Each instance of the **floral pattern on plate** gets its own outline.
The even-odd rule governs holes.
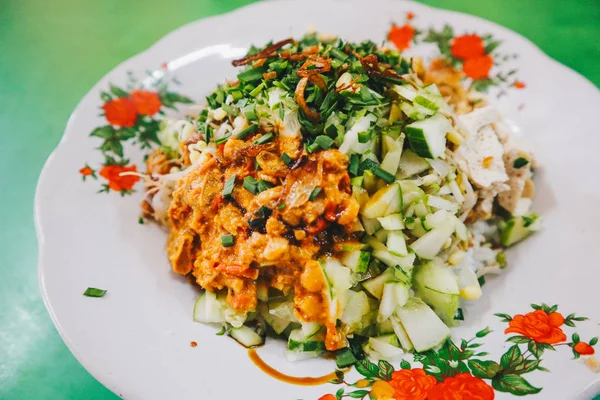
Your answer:
[[[551,372],[542,366],[542,356],[546,350],[556,351],[559,346],[570,347],[575,359],[582,356],[591,357],[596,353],[594,347],[598,341],[597,337],[591,338],[588,342],[582,341],[578,333],[573,333],[569,342],[563,326],[575,328],[575,323],[587,320],[587,318],[569,314],[566,318],[559,312],[557,304],[553,306],[532,304],[533,311],[512,316],[505,314],[494,314],[507,324],[504,334],[517,334],[506,339],[506,343],[512,344],[497,362],[489,358],[489,353],[481,350],[483,339],[492,332],[488,327],[478,332],[469,340],[462,339],[459,344],[449,339],[438,349],[414,354],[414,363],[420,364],[418,368],[406,360],[402,360],[397,370],[388,361],[380,360],[376,364],[365,358],[356,364],[355,369],[363,377],[352,383],[345,381],[344,372],[337,370],[335,379],[330,383],[346,385],[335,393],[322,396],[319,400],[338,400],[344,398],[369,398],[375,400],[393,399],[410,400],[493,400],[495,391],[508,393],[518,396],[538,394],[543,390],[531,384],[523,375],[536,371]]]
[[[160,144],[157,134],[160,126],[160,116],[164,115],[166,108],[176,110],[178,104],[190,104],[192,100],[168,89],[169,83],[178,83],[173,79],[153,79],[150,87],[144,87],[131,72],[128,76],[128,82],[125,89],[112,84],[108,85],[110,90],[101,92],[100,97],[103,102],[101,115],[105,118],[108,124],[95,128],[89,135],[102,140],[99,148],[105,159],[104,163],[96,170],[86,163],[79,171],[84,181],[88,178],[97,179],[99,174],[106,182],[101,185],[99,192],[117,191],[122,195],[131,194],[134,186],[139,180],[137,166],[130,163],[129,159],[125,157],[123,143],[139,144],[142,149],[147,149]]]

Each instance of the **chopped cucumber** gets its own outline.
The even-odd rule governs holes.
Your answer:
[[[378,219],[378,218],[369,219],[367,218],[362,218],[362,223],[365,230],[368,235],[372,235],[382,228],[382,226]]]
[[[395,213],[397,214],[392,214],[382,217],[377,218],[380,224],[383,229],[392,231],[395,230],[400,230],[404,229],[403,216],[399,213]]]
[[[320,261],[322,270],[324,274],[326,286],[325,295],[329,304],[329,319],[332,323],[336,321],[345,308],[347,300],[347,293],[351,286],[351,270],[340,263],[337,259],[330,257]]]
[[[358,330],[364,328],[363,323],[363,317],[367,315],[371,310],[367,294],[363,291],[358,292],[352,291],[348,291],[348,300],[346,308],[341,317],[341,321],[352,328]]]
[[[382,217],[391,214],[398,213],[402,208],[402,193],[399,183],[394,182],[377,191],[366,203],[363,208],[362,213],[365,218],[373,218]]]
[[[500,225],[500,239],[501,243],[504,247],[508,247],[521,241],[539,229],[539,217],[534,213],[524,216],[511,218]]]
[[[408,287],[400,282],[389,282],[384,284],[377,320],[380,323],[388,319],[394,312],[397,307],[404,305],[410,296]]]
[[[292,300],[286,299],[274,299],[269,302],[269,314],[270,314],[279,318],[293,322],[299,322],[295,315],[294,308],[294,304]]]
[[[425,192],[417,185],[411,181],[399,181],[400,187],[401,187],[403,210],[406,211],[410,205],[421,200],[425,199]]]
[[[419,266],[416,270],[413,276],[413,287],[415,291],[415,295],[430,305],[439,317],[449,326],[455,325],[454,316],[460,304],[460,292],[457,278],[450,268],[433,262],[429,262]]]
[[[424,228],[429,231],[430,230],[438,227],[442,225],[448,218],[453,218],[446,210],[440,210],[435,213],[426,216],[424,220]]]
[[[396,175],[400,162],[402,151],[401,149],[399,150],[391,151],[386,154],[381,164],[381,168],[386,171],[393,175]]]
[[[404,328],[401,323],[399,318],[394,314],[390,319],[394,333],[395,333],[399,341],[402,348],[406,351],[410,351],[413,349],[413,345]]]
[[[340,259],[343,265],[351,269],[353,272],[358,273],[366,272],[368,268],[370,259],[370,253],[365,251],[357,250],[352,251],[347,251],[343,253]]]
[[[293,362],[305,360],[318,357],[323,353],[320,351],[306,351],[292,350],[286,349],[285,355],[287,360],[291,362]]]
[[[225,321],[224,311],[221,303],[218,299],[216,293],[206,291],[199,296],[194,306],[193,313],[193,319],[195,322],[212,323],[224,323]]]
[[[402,153],[399,164],[398,169],[396,176],[397,179],[405,179],[425,171],[431,168],[427,160],[417,155],[416,153],[409,149],[407,149]]]
[[[317,334],[320,330],[322,326],[318,323],[314,322],[302,322],[301,325],[301,329],[302,333],[306,338],[310,338]]]
[[[248,348],[256,347],[261,345],[265,343],[265,338],[257,333],[252,329],[243,325],[238,328],[233,328],[229,330],[229,335],[237,341],[244,346]]]
[[[269,313],[268,306],[266,303],[259,303],[258,310],[265,321],[273,330],[275,333],[280,334],[290,325],[291,321],[278,317]]]
[[[380,229],[380,230],[376,232],[374,236],[378,241],[382,243],[387,241],[388,237],[388,231],[384,229]]]
[[[414,242],[409,246],[419,258],[431,260],[438,254],[446,242],[452,235],[455,229],[455,220],[452,218],[447,218],[444,222],[440,224],[435,228],[425,234]]]
[[[389,252],[393,255],[403,257],[408,256],[408,252],[404,236],[401,230],[395,231],[390,231],[388,235],[387,242],[387,247]]]
[[[309,336],[305,335],[302,329],[296,329],[291,332],[289,336],[287,349],[292,351],[305,352],[317,352],[322,353],[325,349],[325,345],[322,336],[316,335]]]
[[[453,130],[452,126],[446,117],[440,114],[437,114],[429,118],[415,122],[406,126],[406,133],[411,147],[417,155],[427,158],[438,158],[444,154],[446,146],[446,133]]]
[[[431,195],[427,195],[427,202],[428,206],[434,208],[438,210],[444,210],[453,213],[455,213],[459,208],[458,204],[445,199],[441,197]]]
[[[456,224],[456,229],[455,229],[457,237],[462,241],[468,241],[468,231],[466,226],[460,219],[456,218],[455,222]]]
[[[414,212],[416,216],[421,217],[425,217],[429,212],[428,208],[423,201],[423,199],[415,204],[415,207]]]
[[[389,319],[377,324],[377,331],[379,335],[384,335],[394,333],[394,330],[391,322]]]
[[[393,255],[387,250],[375,250],[371,255],[390,267],[400,266],[408,274],[412,269],[414,262],[415,258],[415,254],[408,254],[407,256],[401,257]]]
[[[377,299],[381,299],[383,294],[384,284],[388,282],[392,282],[396,281],[396,280],[393,268],[388,268],[380,275],[367,281],[362,282],[362,286],[372,295]]]
[[[450,330],[442,321],[430,307],[421,300],[417,298],[410,298],[404,306],[397,309],[396,313],[401,323],[414,347],[415,351],[420,352],[426,351],[443,344],[450,335]]]
[[[399,344],[395,335],[391,334],[392,335],[388,335],[376,337],[370,337],[368,341],[364,346],[365,352],[374,358],[378,359],[393,360],[401,356],[404,352],[399,348]]]

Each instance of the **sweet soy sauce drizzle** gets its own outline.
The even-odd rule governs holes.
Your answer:
[[[335,372],[330,373],[319,377],[295,377],[284,374],[278,371],[266,363],[258,354],[255,349],[248,349],[248,355],[251,360],[261,371],[274,378],[287,383],[304,386],[315,386],[324,384],[336,378]]]

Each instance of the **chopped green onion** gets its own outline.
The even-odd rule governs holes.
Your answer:
[[[251,121],[258,120],[258,116],[256,114],[254,107],[254,105],[250,105],[252,106],[248,106],[244,107],[244,110],[243,110],[245,118],[249,121]]]
[[[501,268],[505,268],[507,266],[506,255],[505,253],[501,251],[502,252],[498,252],[496,256],[496,260]]]
[[[314,142],[315,143],[320,147],[325,150],[329,149],[334,144],[334,140],[329,137],[324,135],[319,135],[321,136],[317,136]]]
[[[312,191],[309,197],[309,198],[310,201],[314,201],[318,196],[320,193],[322,189],[319,187],[315,187]]]
[[[221,235],[221,242],[223,247],[232,247],[234,244],[234,236],[231,234]]]
[[[286,206],[286,204],[284,203],[280,204],[277,207],[278,210],[283,210]]]
[[[88,287],[83,294],[84,296],[91,297],[103,297],[107,291],[107,290],[89,287]]]
[[[455,314],[454,319],[457,320],[464,321],[464,316],[462,308],[458,308]]]
[[[376,176],[382,179],[387,183],[393,183],[395,180],[395,176],[386,171],[382,168],[381,167],[377,167],[372,171],[375,175]]]
[[[236,138],[239,139],[243,139],[245,138],[256,131],[258,128],[259,127],[258,124],[251,124],[236,135]]]
[[[530,162],[526,158],[520,157],[516,159],[513,164],[513,168],[521,168],[528,164]]]
[[[264,229],[266,223],[268,219],[272,214],[272,210],[265,206],[262,206],[253,214],[255,218],[251,218],[248,220],[248,224],[252,229],[259,230]]]
[[[258,184],[257,180],[250,176],[246,176],[248,177],[245,177],[243,183],[243,187],[248,191],[253,194],[258,194]]]
[[[283,154],[282,152],[281,158],[285,164],[288,167],[292,165],[294,160],[288,155],[284,152]]]
[[[352,154],[350,157],[349,170],[350,174],[357,176],[359,172],[359,162],[360,164],[359,156],[356,154]]]
[[[227,135],[225,136],[215,140],[214,143],[218,145],[219,144],[221,144],[227,141],[231,136],[232,135]]]
[[[273,187],[273,183],[272,185],[270,182],[260,179],[262,180],[258,180],[257,185],[257,190],[259,193],[267,190]]]
[[[265,144],[271,141],[272,141],[275,136],[276,135],[272,132],[269,132],[262,136],[253,143],[259,145]]]
[[[256,97],[265,87],[265,83],[263,82],[254,89],[250,92],[250,94],[252,97]]]
[[[227,330],[225,326],[222,326],[221,330],[215,334],[218,336],[223,336],[226,332]]]
[[[235,109],[230,105],[226,104],[223,104],[221,108],[229,114],[234,116],[238,116],[239,115],[239,111]]]
[[[358,133],[358,142],[361,143],[368,143],[371,138],[372,132],[373,131],[369,130],[367,131]]]
[[[331,51],[331,55],[336,58],[342,61],[345,61],[348,57],[348,55],[342,51],[336,48],[333,48]]]
[[[233,174],[231,177],[226,180],[222,193],[222,197],[227,197],[231,195],[233,191],[235,183],[236,178],[236,174]]]
[[[358,361],[357,359],[349,348],[344,348],[339,351],[336,355],[336,364],[338,368],[346,368],[353,365],[357,363]]]
[[[305,145],[306,151],[310,154],[316,151],[320,146],[316,143],[312,143],[312,144]]]
[[[140,224],[144,224],[144,219],[143,217],[139,217],[138,219],[138,223]]]
[[[234,100],[239,100],[243,98],[243,93],[241,91],[237,90],[230,92]]]

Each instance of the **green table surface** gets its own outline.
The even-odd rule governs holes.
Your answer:
[[[115,0],[89,1],[63,0],[0,0],[0,393],[0,399],[88,399],[114,399],[118,398],[89,375],[63,344],[46,311],[39,293],[37,273],[37,247],[33,218],[33,196],[38,175],[47,157],[59,141],[70,113],[92,85],[117,64],[144,50],[168,32],[187,22],[228,11],[252,2],[248,0],[209,0],[133,1]],[[600,0],[423,0],[427,4],[473,14],[504,25],[530,39],[552,57],[581,73],[598,86],[600,81]]]

